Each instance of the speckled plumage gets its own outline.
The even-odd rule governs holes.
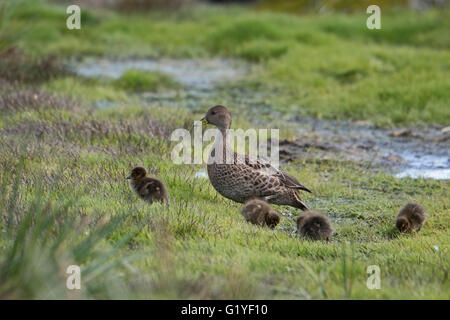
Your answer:
[[[254,198],[261,198],[272,204],[287,205],[304,210],[308,209],[300,197],[298,190],[312,192],[290,175],[274,167],[269,163],[259,158],[255,159],[251,158],[247,155],[241,155],[228,148],[226,140],[227,132],[231,125],[231,114],[225,106],[215,106],[208,111],[203,121],[217,126],[220,134],[216,138],[214,145],[211,152],[207,167],[207,172],[211,183],[217,192],[229,199],[242,203]],[[218,151],[223,153],[224,157],[224,161],[213,161]],[[233,161],[226,162],[226,155],[233,157]]]
[[[334,231],[331,224],[326,216],[317,211],[312,210],[308,210],[301,214],[297,219],[297,231],[301,236],[315,240],[329,240]]]
[[[262,200],[258,199],[254,199],[247,201],[241,210],[241,214],[243,215],[247,222],[257,225],[263,226],[267,226],[273,229],[280,221],[280,217],[278,213],[270,207],[270,205],[266,202]]]

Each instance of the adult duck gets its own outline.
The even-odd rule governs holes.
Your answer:
[[[227,133],[231,126],[232,117],[230,111],[224,106],[219,105],[211,108],[201,120],[203,125],[212,124],[218,128],[218,132],[208,160],[207,171],[210,182],[218,193],[227,198],[240,203],[244,203],[248,200],[255,198],[260,198],[272,204],[282,205],[286,205],[303,210],[307,210],[308,208],[300,197],[299,190],[310,191],[292,176],[276,168],[266,161],[259,158],[252,158],[247,155],[237,154],[233,149],[228,146],[227,137]]]

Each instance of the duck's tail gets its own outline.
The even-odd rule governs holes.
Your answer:
[[[301,199],[298,193],[299,192],[293,192],[294,196],[293,206],[296,208],[298,208],[304,211],[309,210],[309,209],[306,205]]]

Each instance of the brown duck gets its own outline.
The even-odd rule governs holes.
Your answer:
[[[319,212],[313,210],[309,210],[300,215],[297,219],[297,228],[298,232],[301,236],[315,240],[329,240],[334,231],[327,217]]]
[[[424,223],[427,219],[425,209],[420,204],[412,203],[407,203],[400,211],[396,218],[396,225],[397,229],[401,232],[405,232],[420,231]]]
[[[247,221],[253,224],[263,226],[267,226],[272,229],[276,227],[280,221],[280,217],[278,213],[269,206],[265,201],[258,199],[254,199],[247,201],[241,211],[241,213]]]
[[[142,167],[136,167],[131,171],[131,174],[126,178],[130,180],[130,188],[141,198],[151,204],[156,201],[168,203],[169,197],[166,187],[160,180],[146,176],[146,170]]]
[[[263,199],[272,204],[283,205],[287,205],[304,210],[308,209],[300,197],[298,190],[312,192],[290,175],[274,167],[269,163],[259,158],[251,158],[247,155],[241,155],[236,153],[233,149],[228,147],[227,138],[227,132],[231,125],[231,112],[225,107],[220,105],[211,108],[201,120],[203,125],[210,124],[214,125],[219,129],[208,160],[207,171],[211,183],[217,192],[227,198],[240,203],[244,203],[250,199],[259,198]]]

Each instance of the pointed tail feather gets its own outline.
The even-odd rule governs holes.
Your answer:
[[[308,191],[306,192],[312,193],[312,191],[306,187],[302,185],[297,185],[299,186],[288,186],[289,188],[301,190]]]
[[[309,210],[309,209],[306,205],[301,199],[297,192],[295,192],[294,195],[295,199],[294,200],[293,206],[296,208],[298,208],[304,211]]]
[[[302,190],[312,193],[310,189],[309,189],[303,185],[294,177],[286,173],[281,171],[282,179],[282,180],[286,186],[286,187],[294,189]]]

